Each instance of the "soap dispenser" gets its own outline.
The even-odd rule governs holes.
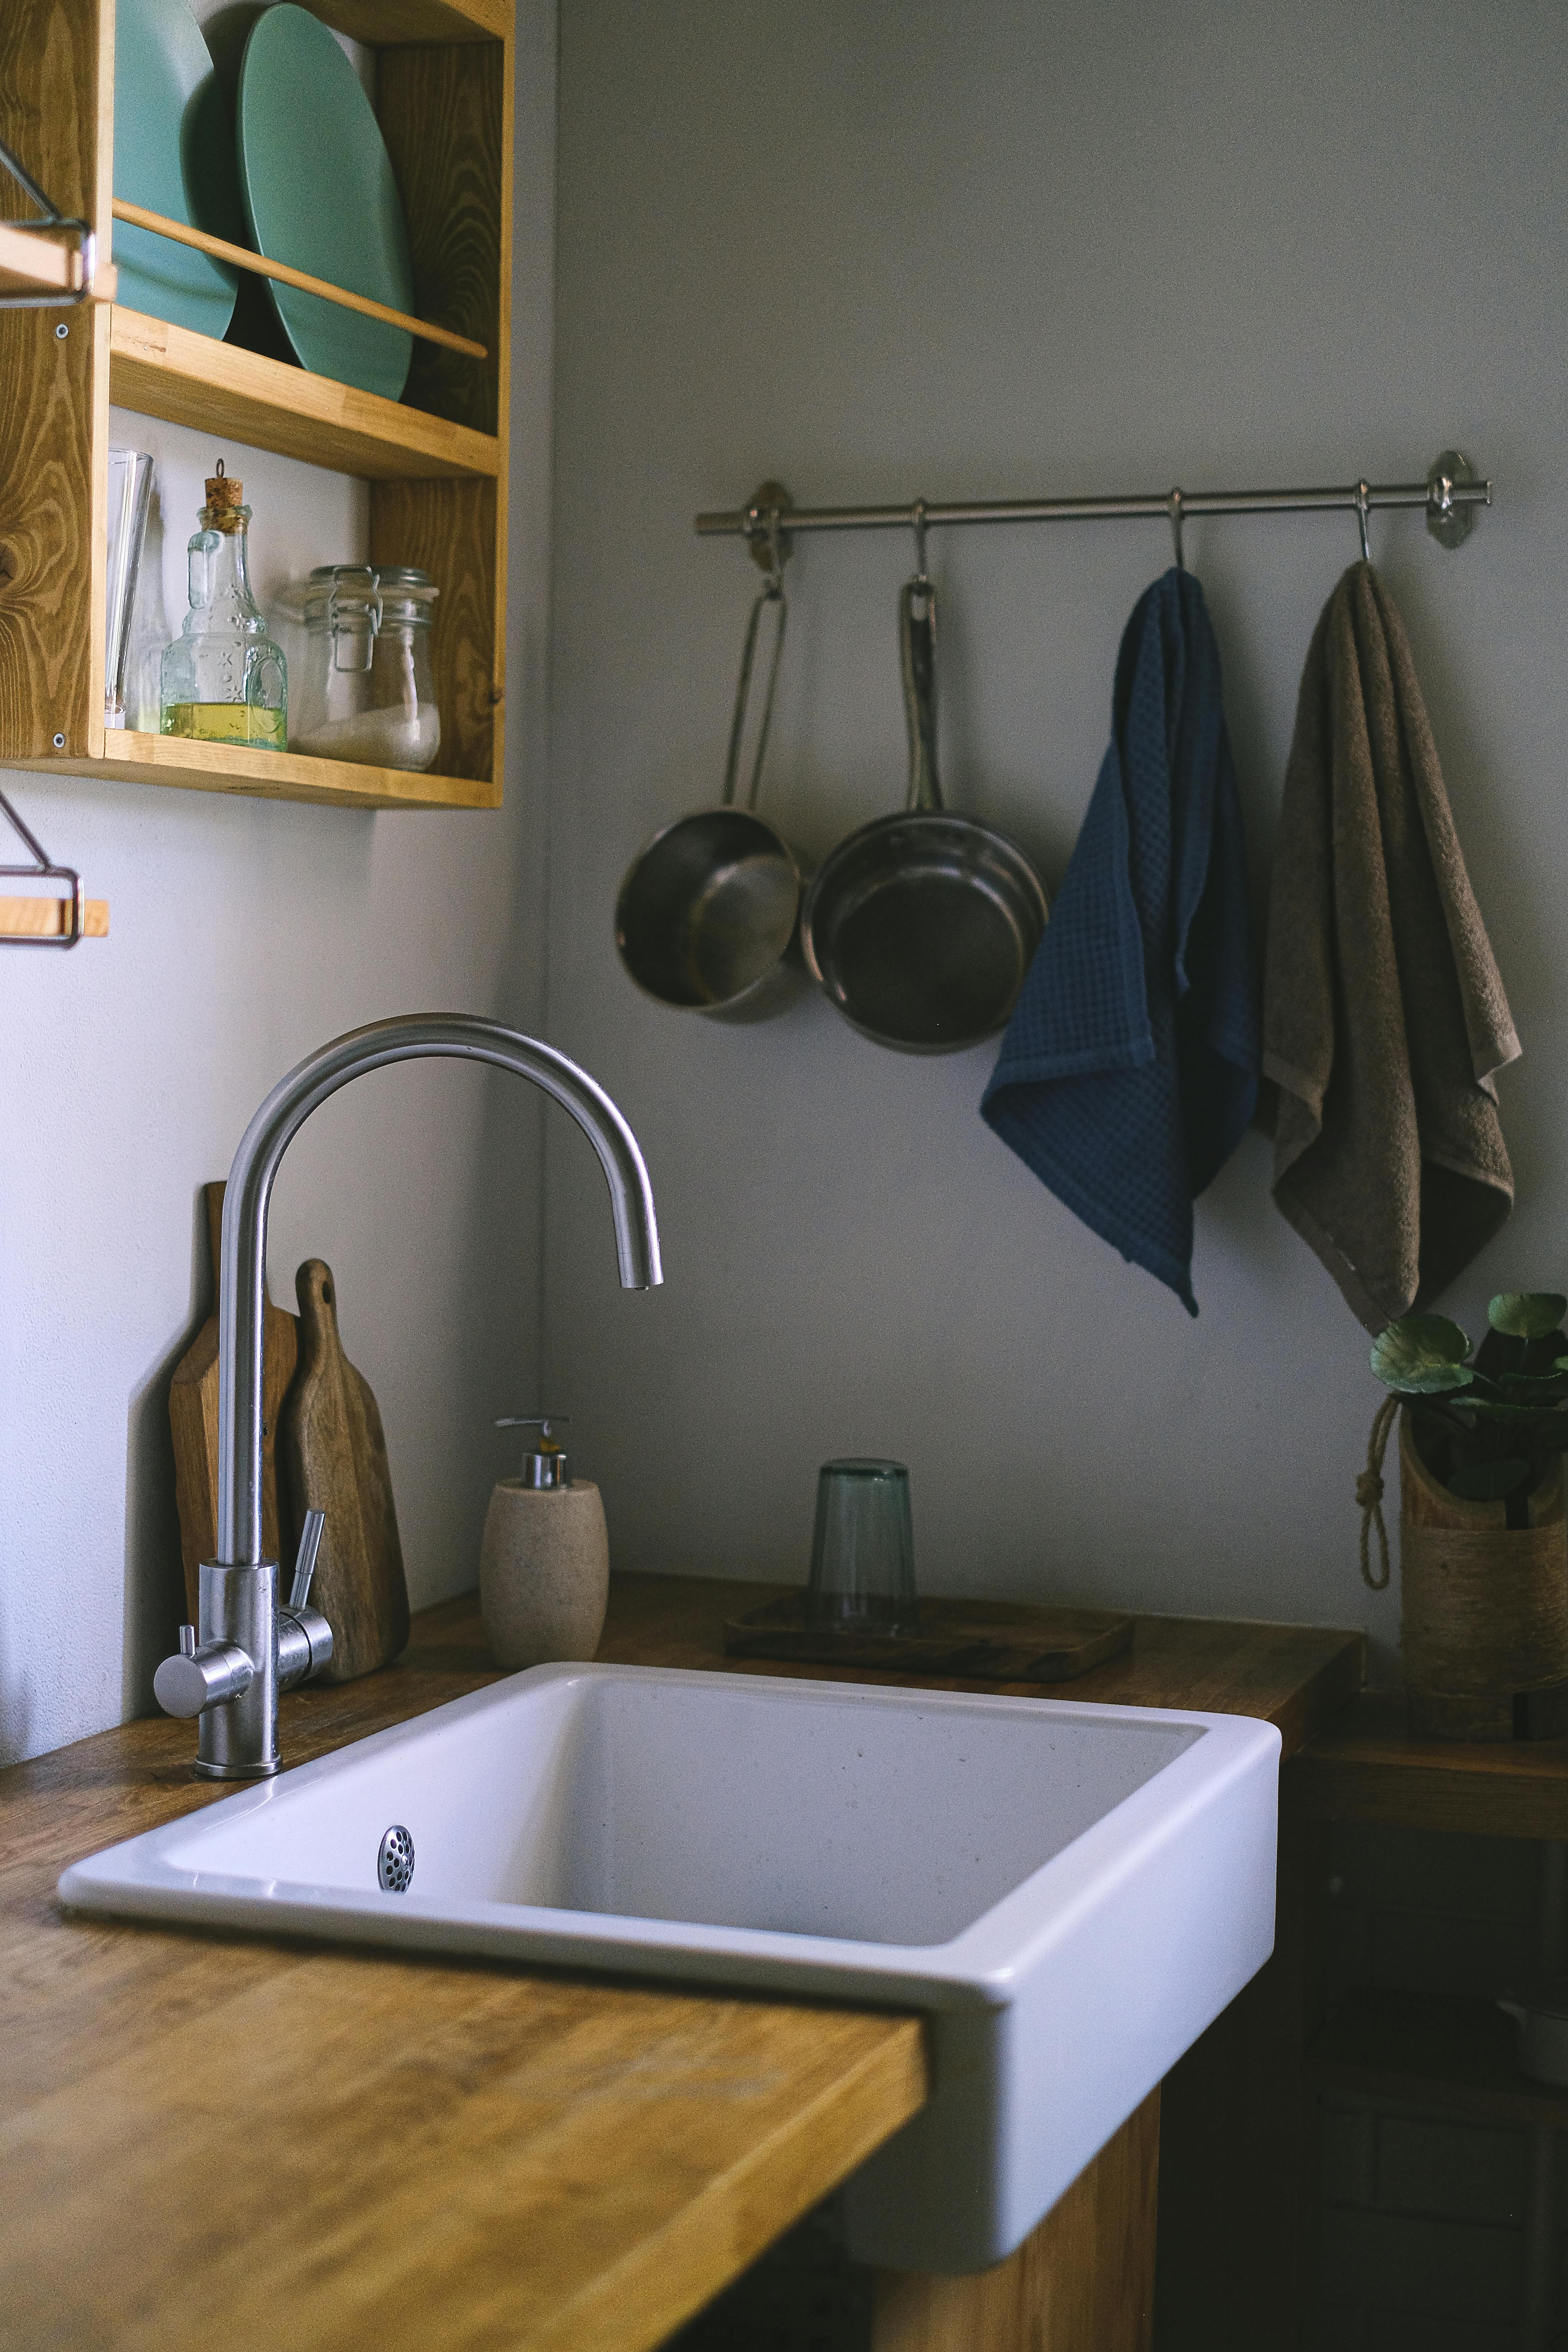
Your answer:
[[[497,1428],[539,1427],[540,1444],[525,1454],[521,1475],[495,1485],[480,1545],[480,1603],[487,1641],[496,1664],[511,1670],[555,1661],[590,1661],[598,1644],[609,1596],[607,1530],[599,1490],[594,1483],[572,1478],[570,1458],[552,1436],[552,1428],[566,1425],[562,1415],[498,1418]]]

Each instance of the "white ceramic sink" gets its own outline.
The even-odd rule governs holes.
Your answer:
[[[921,2270],[973,2270],[1007,2254],[1271,1951],[1279,1734],[1250,1718],[644,1668],[582,1665],[534,1668],[79,1863],[60,1879],[61,1899],[77,1907],[819,1996],[925,2011],[931,2021],[934,2092],[925,2110],[862,2167],[847,2189],[850,2244],[862,2260]],[[416,1864],[407,1892],[383,1891],[377,1856],[394,1824],[411,1833]]]

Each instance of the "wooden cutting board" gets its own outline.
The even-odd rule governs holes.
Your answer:
[[[299,1360],[297,1375],[282,1407],[279,1452],[291,1504],[300,1519],[312,1507],[325,1512],[325,1524],[310,1599],[333,1626],[333,1658],[320,1680],[345,1682],[386,1664],[402,1652],[409,1634],[409,1608],[387,1454],[379,1409],[368,1383],[344,1356],[338,1326],[336,1285],[329,1265],[313,1257],[298,1269]]]
[[[217,1318],[222,1213],[226,1186],[223,1180],[203,1186],[211,1248],[213,1308],[211,1314],[172,1376],[169,1406],[175,1462],[175,1487],[188,1618],[199,1622],[198,1572],[200,1562],[216,1558],[218,1422]],[[282,1399],[296,1369],[297,1318],[264,1299],[263,1545],[267,1556],[276,1558],[290,1514],[286,1511],[280,1523],[276,1461],[276,1438]],[[283,1563],[285,1586],[290,1563]]]
[[[919,1631],[899,1636],[806,1626],[804,1591],[769,1602],[724,1624],[725,1654],[888,1670],[969,1680],[1039,1683],[1073,1679],[1131,1645],[1134,1619],[1121,1612],[922,1596],[919,1602]]]

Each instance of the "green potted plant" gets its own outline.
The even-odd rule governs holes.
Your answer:
[[[1371,1367],[1391,1392],[1374,1433],[1376,1454],[1394,1412],[1400,1419],[1402,1632],[1411,1727],[1438,1737],[1502,1739],[1556,1727],[1557,1693],[1568,1697],[1568,1533],[1564,1522],[1563,1456],[1568,1445],[1568,1299],[1558,1294],[1506,1293],[1490,1301],[1488,1333],[1472,1356],[1469,1338],[1447,1317],[1418,1313],[1389,1325],[1373,1344]],[[1370,1463],[1371,1484],[1382,1492],[1374,1463]]]
[[[1506,1294],[1494,1297],[1489,1308],[1489,1331],[1471,1361],[1471,1341],[1458,1326],[1442,1315],[1413,1314],[1389,1325],[1373,1344],[1371,1368],[1405,1406],[1423,1463],[1451,1495],[1474,1502],[1503,1502],[1508,1528],[1528,1527],[1530,1492],[1550,1475],[1568,1444],[1568,1338],[1562,1328],[1568,1299],[1560,1294]]]

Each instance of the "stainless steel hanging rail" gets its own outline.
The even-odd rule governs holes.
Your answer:
[[[694,529],[700,536],[743,536],[755,542],[772,528],[786,538],[799,531],[932,528],[946,525],[1109,520],[1184,520],[1205,515],[1349,511],[1363,518],[1376,508],[1425,509],[1429,531],[1446,546],[1458,547],[1473,528],[1476,509],[1491,504],[1491,482],[1477,478],[1468,459],[1458,451],[1444,451],[1419,483],[1373,485],[1364,480],[1344,487],[1249,490],[1173,491],[1148,495],[950,502],[914,501],[900,505],[795,509],[774,483],[766,484],[746,509],[698,513]]]

